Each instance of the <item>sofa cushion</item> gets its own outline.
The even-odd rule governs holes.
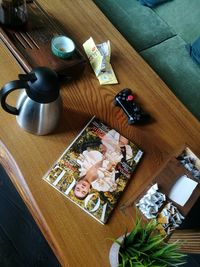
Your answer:
[[[151,66],[166,83],[169,87],[174,93],[196,117],[200,120],[200,68],[191,58],[188,52],[185,47],[186,43],[178,35],[163,42],[140,53],[142,56]]]
[[[113,24],[122,34],[136,50],[140,51],[147,48],[159,43],[175,35],[175,32],[151,9],[145,6],[143,6],[136,0],[105,0],[93,0],[97,5],[103,12]]]
[[[177,34],[179,34],[185,41],[190,43],[196,40],[200,35],[200,28],[199,24],[200,16],[200,1],[198,0],[175,0],[168,2],[163,5],[160,5],[152,9],[175,30]]]
[[[194,59],[199,65],[200,63],[200,37],[192,44],[188,44],[186,47],[189,53],[193,60]]]

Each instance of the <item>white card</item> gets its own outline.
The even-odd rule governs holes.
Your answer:
[[[171,189],[170,193],[169,194],[169,198],[178,204],[182,206],[184,206],[192,194],[198,183],[195,181],[189,178],[187,175],[183,175],[177,180]]]

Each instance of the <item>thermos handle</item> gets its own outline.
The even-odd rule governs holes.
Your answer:
[[[28,89],[29,87],[26,81],[20,80],[15,80],[8,83],[3,86],[0,92],[0,99],[2,108],[7,112],[11,114],[18,115],[19,115],[19,111],[16,107],[10,106],[10,105],[6,103],[6,99],[9,93],[10,93],[15,90],[20,89]]]

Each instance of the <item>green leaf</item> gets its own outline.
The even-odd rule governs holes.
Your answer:
[[[150,250],[155,247],[161,244],[163,241],[162,239],[156,239],[156,240],[150,243],[151,244],[146,243],[148,244],[141,249],[143,252]]]
[[[126,249],[130,256],[140,255],[141,253],[141,252],[131,247],[130,247]]]
[[[136,235],[137,234],[139,233],[142,228],[141,224],[141,220],[142,219],[138,220],[137,219],[135,227],[133,229],[130,233],[127,238],[127,245],[132,243],[133,242]]]

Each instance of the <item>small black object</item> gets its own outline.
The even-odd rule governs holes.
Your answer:
[[[114,101],[115,105],[121,107],[128,117],[128,123],[131,124],[141,124],[145,123],[150,120],[150,115],[144,112],[141,107],[137,104],[136,104],[134,100],[135,98],[132,93],[131,89],[127,88],[121,90],[115,97]]]

